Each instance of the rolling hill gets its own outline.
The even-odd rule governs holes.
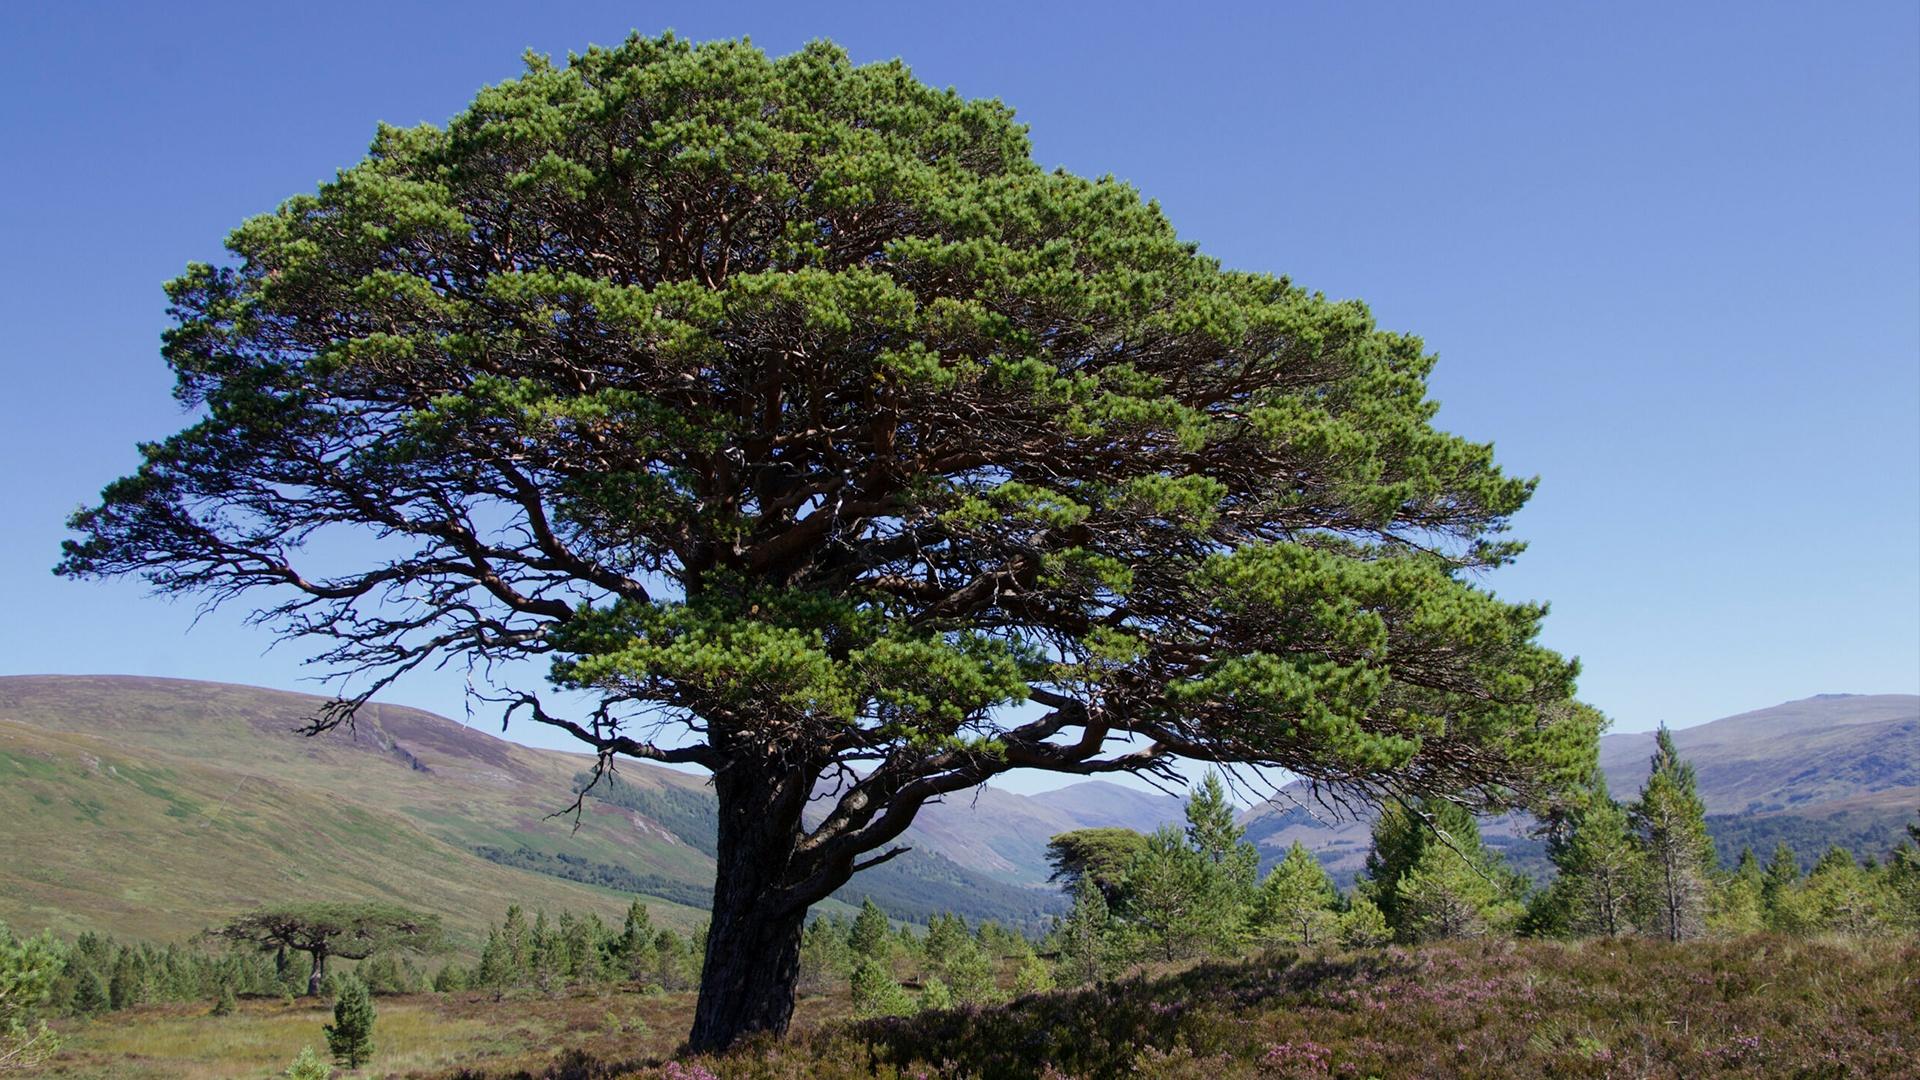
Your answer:
[[[638,763],[623,764],[616,784],[595,787],[578,821],[559,816],[592,761],[587,755],[531,748],[422,710],[371,703],[352,727],[309,739],[294,732],[323,699],[311,695],[185,680],[110,676],[0,676],[0,893],[0,918],[27,928],[102,929],[140,939],[189,935],[230,912],[261,902],[309,897],[382,899],[437,911],[468,944],[512,902],[616,915],[639,894],[668,922],[688,927],[702,919],[713,872],[713,799],[701,776]],[[1090,782],[1085,812],[1069,793],[1039,800],[988,787],[927,808],[904,840],[916,850],[858,877],[829,907],[871,896],[898,916],[922,919],[941,909],[1035,928],[1063,902],[1046,881],[1044,846],[1051,835],[1128,814],[1129,822],[1180,812],[1177,800]]]

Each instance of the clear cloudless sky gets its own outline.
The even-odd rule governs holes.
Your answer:
[[[1015,106],[1043,164],[1123,178],[1160,202],[1183,234],[1232,267],[1277,272],[1333,296],[1368,300],[1382,326],[1419,333],[1442,358],[1432,383],[1443,427],[1494,443],[1507,469],[1543,480],[1515,531],[1532,549],[1487,582],[1503,596],[1552,600],[1545,641],[1584,660],[1581,693],[1627,731],[1687,725],[1820,692],[1920,692],[1920,6],[1909,0],[1839,4],[1232,4],[365,3],[7,4],[0,12],[0,236],[0,608],[0,673],[143,673],[302,688],[302,656],[226,609],[198,620],[192,604],[149,598],[139,582],[81,583],[51,577],[66,514],[136,463],[134,444],[183,426],[156,344],[166,321],[160,285],[191,260],[219,260],[227,230],[360,159],[377,123],[445,122],[483,85],[515,75],[524,49],[553,54],[670,28],[697,40],[746,35],[775,55],[827,36],[862,62],[904,58],[922,80]],[[460,674],[410,676],[385,698],[462,716]],[[564,746],[519,724],[514,736]]]

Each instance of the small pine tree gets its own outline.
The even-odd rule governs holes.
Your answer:
[[[1863,869],[1846,850],[1834,845],[1822,858],[1808,876],[1806,887],[1808,905],[1823,930],[1856,935],[1869,935],[1881,931],[1886,926],[1885,897],[1876,876]]]
[[[332,1066],[320,1058],[310,1045],[303,1048],[283,1075],[283,1080],[332,1080]]]
[[[1761,888],[1763,916],[1767,928],[1776,932],[1793,933],[1804,929],[1804,914],[1798,893],[1800,874],[1797,856],[1784,840],[1776,845],[1775,850],[1763,870]]]
[[[373,1000],[365,982],[348,975],[340,980],[334,1007],[334,1023],[323,1027],[330,1052],[336,1062],[350,1068],[357,1068],[369,1060],[374,1052],[373,1032],[376,1016]]]
[[[1071,985],[1082,985],[1102,980],[1109,972],[1111,916],[1104,891],[1090,874],[1077,879],[1074,890],[1074,905],[1068,915],[1056,923],[1053,935],[1061,961],[1061,973]]]
[[[654,934],[648,909],[642,902],[636,900],[631,903],[625,916],[621,933],[612,948],[613,954],[623,962],[630,975],[635,968],[634,957],[643,952],[651,954]],[[652,966],[650,955],[646,967],[649,971]]]
[[[1014,974],[1014,995],[1024,995],[1049,991],[1053,989],[1055,984],[1052,969],[1036,955],[1029,953],[1020,962]]]
[[[433,989],[439,993],[453,993],[463,991],[469,988],[470,980],[468,969],[456,964],[451,963],[442,967],[436,974],[433,981]]]
[[[803,991],[818,993],[840,984],[851,974],[853,955],[847,941],[847,931],[839,921],[830,916],[823,916],[810,921],[803,932],[800,954],[800,986]]]
[[[870,956],[863,956],[855,966],[850,977],[851,996],[855,1014],[862,1018],[905,1015],[913,1011],[914,1004],[884,963]]]
[[[1415,942],[1482,936],[1499,923],[1496,913],[1500,900],[1496,886],[1467,857],[1442,844],[1427,845],[1416,864],[1398,880],[1396,906],[1402,920],[1398,935]]]
[[[564,981],[565,963],[563,953],[564,945],[559,933],[549,924],[545,912],[541,911],[537,915],[530,937],[530,953],[529,972],[534,986],[543,994],[553,994]]]
[[[1717,934],[1739,935],[1757,932],[1765,927],[1764,907],[1762,894],[1764,873],[1752,848],[1744,848],[1734,870],[1717,881],[1712,891],[1708,927]]]
[[[860,911],[853,924],[849,937],[850,948],[858,956],[883,962],[891,958],[894,943],[886,913],[869,897],[864,900]]]
[[[1338,931],[1341,943],[1348,948],[1376,948],[1388,944],[1392,939],[1392,932],[1381,909],[1370,899],[1364,896],[1355,896],[1347,910],[1339,916]]]
[[[523,985],[527,980],[532,962],[532,931],[520,906],[516,904],[509,906],[500,930],[501,941],[505,951],[503,959],[506,968],[510,974],[509,981],[504,985]]]
[[[1265,940],[1298,947],[1310,947],[1324,943],[1336,928],[1337,918],[1334,908],[1337,897],[1333,884],[1318,859],[1296,840],[1286,855],[1269,873],[1261,884],[1255,899],[1252,920],[1257,934]]]
[[[921,983],[920,1009],[924,1011],[952,1009],[954,1003],[951,991],[947,984],[936,975],[929,975]]]
[[[227,982],[222,982],[210,1015],[218,1017],[228,1016],[234,1013],[237,1007],[237,1003],[232,985]]]
[[[1148,837],[1145,849],[1137,856],[1127,872],[1125,917],[1143,936],[1148,947],[1165,960],[1180,959],[1204,950],[1216,937],[1221,925],[1232,918],[1233,912],[1219,910],[1213,890],[1215,871],[1202,854],[1189,846],[1181,832],[1169,824]]]
[[[1570,814],[1566,836],[1552,844],[1549,851],[1559,873],[1555,885],[1566,905],[1567,929],[1577,934],[1613,937],[1633,932],[1631,910],[1637,883],[1641,880],[1640,863],[1623,809],[1609,794],[1603,780],[1585,792]]]
[[[77,983],[71,1008],[77,1015],[92,1016],[112,1009],[110,991],[107,983],[98,970],[89,969],[82,974]]]
[[[1638,903],[1641,925],[1672,942],[1697,936],[1705,930],[1709,885],[1714,859],[1712,842],[1706,828],[1704,806],[1698,794],[1693,767],[1680,758],[1668,730],[1662,727],[1657,734],[1651,772],[1629,814],[1642,865],[1642,884]]]
[[[1001,996],[995,980],[991,958],[972,938],[965,938],[942,966],[941,973],[950,984],[955,1002],[965,1005],[982,1005],[997,1002]]]
[[[1217,773],[1210,770],[1186,803],[1187,841],[1199,856],[1206,871],[1204,878],[1204,899],[1197,911],[1201,918],[1198,927],[1206,947],[1218,952],[1233,952],[1244,934],[1257,883],[1259,860],[1257,848],[1245,839],[1245,829],[1237,820],[1237,814]]]
[[[931,918],[923,947],[926,961],[937,969],[945,965],[961,949],[971,942],[971,937],[964,918],[953,914],[938,913]]]

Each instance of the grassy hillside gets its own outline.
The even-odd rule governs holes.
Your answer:
[[[262,769],[243,770],[152,750],[130,750],[102,736],[45,732],[0,715],[0,831],[8,856],[0,862],[0,918],[14,925],[70,933],[97,928],[130,938],[181,938],[254,903],[302,898],[387,900],[436,912],[445,918],[456,944],[470,948],[511,902],[619,916],[629,896],[491,864],[395,810],[343,797],[321,785],[300,784]],[[690,908],[656,902],[658,917],[675,925],[690,926],[699,914]]]
[[[372,704],[352,727],[309,739],[295,733],[322,698],[242,686],[135,677],[0,676],[0,846],[14,856],[0,862],[0,918],[28,928],[101,929],[132,938],[178,937],[253,903],[301,897],[384,899],[438,911],[465,947],[512,902],[617,915],[637,890],[667,923],[687,928],[701,919],[713,872],[712,795],[700,777],[634,762],[620,768],[620,784],[586,800],[580,821],[552,816],[570,803],[588,756],[530,748],[421,710]],[[1034,887],[1045,871],[1038,853],[1052,831],[1075,826],[1072,818],[1044,808],[1025,809],[1021,797],[988,791],[984,804],[1003,808],[985,825],[972,802],[934,808],[907,840],[917,850],[858,878],[842,895],[852,903],[869,894],[902,917],[921,918],[947,908],[1034,928],[1060,903],[1056,890]],[[1002,846],[1019,858],[986,859]]]

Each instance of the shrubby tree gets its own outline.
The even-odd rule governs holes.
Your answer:
[[[889,921],[884,911],[868,896],[863,901],[862,906],[849,932],[849,946],[857,956],[885,963],[890,960],[895,945]]]
[[[856,1015],[862,1018],[905,1015],[913,1011],[914,1004],[886,964],[870,956],[861,956],[850,976],[852,1004]]]
[[[1873,934],[1886,927],[1885,897],[1879,881],[1856,861],[1850,852],[1835,845],[1825,852],[1805,881],[1806,902],[1819,926],[1828,931],[1858,935]]]
[[[820,992],[840,984],[850,975],[855,955],[848,944],[848,929],[831,916],[822,916],[810,921],[803,935],[800,958],[800,986],[803,991]]]
[[[1759,931],[1765,927],[1765,909],[1763,896],[1764,872],[1754,852],[1749,848],[1743,848],[1734,870],[1719,877],[1712,892],[1708,921],[1709,929],[1718,934],[1737,935]]]
[[[1905,827],[1908,835],[1890,854],[1886,868],[1888,887],[1891,892],[1895,921],[1910,931],[1920,932],[1920,824],[1910,823]]]
[[[1651,773],[1628,814],[1640,854],[1642,880],[1639,901],[1641,925],[1672,942],[1700,935],[1705,929],[1711,873],[1715,863],[1712,841],[1706,829],[1704,805],[1698,796],[1693,767],[1680,758],[1668,730],[1662,726],[1657,735]]]
[[[634,38],[487,88],[447,127],[380,128],[367,160],[232,233],[223,265],[194,264],[168,287],[173,323],[162,350],[193,420],[178,434],[142,445],[139,469],[72,518],[62,575],[143,575],[160,591],[259,602],[261,617],[358,683],[313,726],[330,727],[408,670],[449,661],[505,673],[545,659],[553,685],[591,700],[574,716],[549,708],[535,684],[500,687],[508,713],[566,730],[598,754],[708,767],[719,805],[713,920],[690,1046],[702,1051],[790,1023],[804,914],[861,869],[887,859],[922,805],[1012,769],[1170,772],[1179,758],[1278,767],[1366,798],[1441,793],[1485,806],[1533,799],[1591,754],[1592,728],[1566,707],[1574,666],[1535,643],[1543,606],[1502,603],[1475,582],[1520,550],[1501,534],[1533,487],[1498,470],[1489,448],[1435,430],[1425,382],[1433,361],[1417,338],[1378,329],[1364,307],[1205,258],[1131,187],[1041,168],[1007,107],[922,86],[898,63],[859,67],[826,43],[774,61],[746,43]],[[802,815],[828,778],[843,778],[819,815]]]
[[[307,953],[312,960],[305,990],[309,996],[318,994],[326,977],[329,958],[363,959],[382,949],[430,950],[439,946],[442,937],[438,918],[392,905],[373,903],[306,903],[266,906],[235,917],[222,926],[208,932],[213,937],[252,944],[264,951],[284,949]],[[122,1007],[116,997],[115,1008]]]
[[[312,1046],[304,1046],[282,1076],[286,1080],[332,1080],[332,1066],[318,1056]]]
[[[1014,973],[1013,991],[1016,996],[1044,992],[1054,989],[1055,983],[1053,972],[1050,966],[1037,955],[1029,953],[1019,961]]]
[[[1213,868],[1187,842],[1180,829],[1168,824],[1149,836],[1145,847],[1128,869],[1123,911],[1130,929],[1139,934],[1146,946],[1162,959],[1171,960],[1196,954],[1219,937],[1219,926],[1227,914],[1208,906],[1212,898]]]
[[[1375,823],[1372,846],[1367,859],[1364,895],[1376,904],[1397,940],[1415,942],[1445,938],[1479,936],[1492,930],[1509,928],[1520,919],[1525,882],[1483,845],[1474,814],[1453,801],[1429,799],[1386,809]]]
[[[954,1005],[954,999],[951,990],[939,976],[929,974],[921,982],[919,1006],[922,1011],[951,1009]]]
[[[1581,935],[1618,936],[1634,932],[1632,911],[1636,890],[1642,879],[1642,868],[1624,809],[1609,795],[1604,780],[1597,780],[1571,805],[1564,834],[1553,838],[1548,849],[1558,873],[1553,889],[1563,907],[1568,930]]]
[[[12,931],[4,921],[0,921],[0,1072],[24,1070],[40,1063],[58,1049],[58,1041],[40,1014],[52,996],[53,987],[66,959],[61,945],[48,933],[25,939]]]
[[[1795,933],[1805,931],[1810,921],[1799,886],[1800,872],[1797,858],[1791,847],[1783,841],[1777,845],[1762,874],[1761,895],[1764,921],[1767,928],[1778,932]]]
[[[1258,936],[1268,941],[1302,947],[1324,944],[1338,926],[1337,893],[1321,862],[1296,839],[1282,860],[1273,867],[1261,884],[1254,900],[1252,922]]]
[[[1082,875],[1073,888],[1073,906],[1067,915],[1057,921],[1051,937],[1060,959],[1061,973],[1071,985],[1082,985],[1101,981],[1111,972],[1115,951],[1112,940],[1112,919],[1105,893],[1091,875]]]
[[[355,977],[347,976],[339,981],[339,990],[333,1009],[334,1023],[323,1027],[329,1049],[336,1063],[355,1069],[370,1060],[375,1050],[373,1035],[376,1013],[371,995],[365,983]]]
[[[1392,931],[1380,909],[1371,899],[1363,895],[1353,897],[1347,910],[1339,915],[1338,930],[1341,943],[1348,948],[1374,948],[1388,944],[1392,939]]]

